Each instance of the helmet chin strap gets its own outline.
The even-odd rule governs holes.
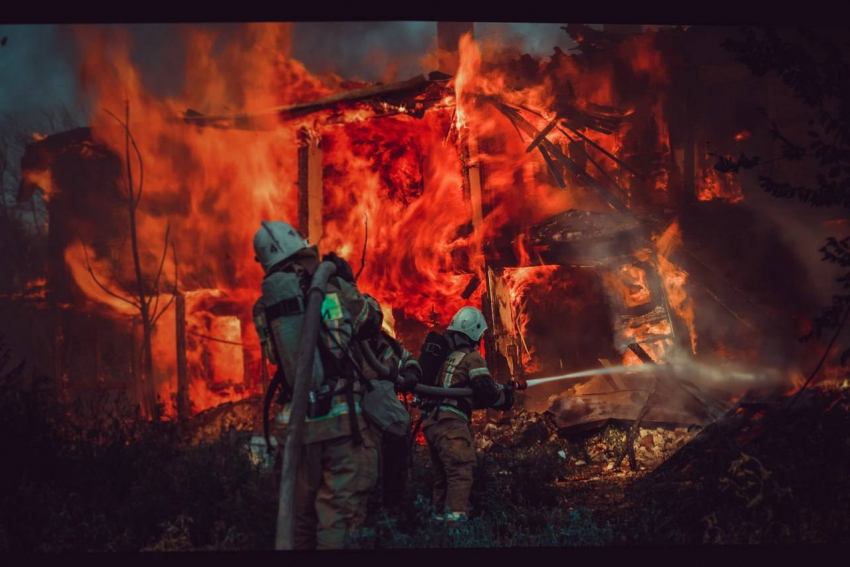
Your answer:
[[[448,331],[446,338],[449,343],[449,346],[454,349],[464,346],[475,346],[476,342],[474,341],[464,333],[457,331]]]

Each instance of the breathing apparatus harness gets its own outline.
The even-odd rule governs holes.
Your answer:
[[[322,319],[321,327],[348,356],[340,362],[330,351],[323,340],[317,342],[322,367],[335,372],[325,373],[321,385],[310,390],[307,413],[308,418],[315,419],[325,416],[331,411],[334,396],[345,394],[351,422],[351,433],[356,443],[362,444],[363,440],[356,418],[355,394],[363,394],[359,379],[353,379],[358,366],[346,349],[343,349]],[[268,451],[272,452],[270,437],[268,415],[277,390],[281,389],[276,401],[283,406],[292,400],[293,389],[286,379],[286,374],[274,332],[269,329],[273,351],[277,362],[277,369],[266,392],[263,407],[263,418],[264,436]],[[270,328],[272,322],[282,317],[303,315],[305,308],[303,297],[295,296],[283,300],[266,307],[264,311],[266,323]],[[270,271],[269,276],[280,271],[294,272],[294,270],[284,268]],[[300,288],[304,291],[304,278],[300,277]],[[336,380],[329,379],[330,376],[341,377]]]

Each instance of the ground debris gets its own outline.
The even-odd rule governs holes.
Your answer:
[[[223,433],[236,432],[262,432],[262,401],[260,396],[253,396],[234,402],[228,402],[201,412],[190,419],[187,424],[186,429],[191,443],[195,444],[212,441],[219,438]]]
[[[617,474],[614,464],[618,453],[624,446],[628,424],[611,421],[598,428],[580,432],[570,432],[559,427],[553,416],[547,412],[543,413],[515,410],[510,417],[493,423],[477,416],[472,425],[476,430],[475,441],[478,452],[484,454],[539,447],[565,460],[573,474],[580,467],[590,466],[597,474]],[[701,429],[697,426],[685,427],[672,426],[640,427],[636,440],[636,455],[641,469],[652,470],[669,458],[688,443]]]

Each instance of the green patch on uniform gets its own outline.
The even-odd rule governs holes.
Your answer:
[[[322,319],[326,321],[331,320],[338,320],[343,318],[343,313],[338,293],[334,292],[326,294],[321,307]]]
[[[344,395],[338,395],[334,397],[331,409],[326,415],[314,418],[305,417],[305,422],[313,422],[322,421],[335,418],[349,413],[349,407]],[[287,403],[283,408],[276,416],[275,420],[278,425],[288,425],[291,418],[292,405]],[[355,414],[361,414],[362,410],[359,401],[354,401],[355,410]]]

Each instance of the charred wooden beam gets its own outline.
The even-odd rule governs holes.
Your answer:
[[[553,156],[577,177],[582,184],[594,190],[615,210],[619,212],[628,212],[626,205],[602,184],[583,170],[573,161],[563,154],[560,149],[543,136],[541,144]],[[514,109],[496,100],[490,100],[483,98],[493,104],[527,134],[535,138],[539,136],[540,132]]]
[[[473,230],[480,230],[483,224],[483,203],[484,199],[482,183],[482,174],[479,153],[478,138],[470,128],[464,128],[461,134],[461,157],[463,165],[464,183],[464,191],[470,202]]]
[[[556,182],[560,188],[566,188],[566,184],[563,177],[556,164],[546,149],[546,148],[538,145],[538,149],[542,155],[548,167],[550,172],[554,178]]]
[[[636,343],[632,343],[627,346],[631,351],[637,355],[641,362],[648,364],[653,364],[657,362],[650,357],[648,353],[642,348],[640,344]]]
[[[590,145],[602,153],[616,163],[628,171],[641,178],[646,178],[635,170],[624,161],[618,158],[609,152],[575,128],[565,122],[565,127],[568,129],[580,138],[586,143]],[[562,133],[566,134],[563,130]]]
[[[299,131],[298,165],[298,229],[302,236],[308,239],[311,244],[318,244],[323,234],[322,212],[323,198],[322,157],[319,135],[315,134],[304,128]]]
[[[469,299],[476,290],[477,290],[481,283],[481,278],[475,273],[460,296],[464,299]]]
[[[188,371],[186,351],[186,327],[185,296],[178,292],[175,299],[176,339],[177,367],[177,413],[178,421],[183,422],[189,418],[190,406],[188,388]]]
[[[536,136],[528,147],[526,151],[528,153],[532,152],[546,137],[556,125],[559,119],[557,116],[551,120],[549,124]]]
[[[599,163],[586,153],[585,154],[587,160],[596,167],[596,168],[616,190],[616,192],[623,201],[627,201],[629,198],[628,194]]]
[[[310,102],[276,107],[257,113],[242,113],[227,115],[202,115],[190,109],[179,119],[187,123],[202,126],[213,126],[229,128],[254,128],[265,118],[274,117],[285,120],[302,116],[338,105],[358,102],[377,97],[388,97],[416,91],[423,91],[433,83],[421,75],[405,81],[383,85],[377,85],[333,94]]]

